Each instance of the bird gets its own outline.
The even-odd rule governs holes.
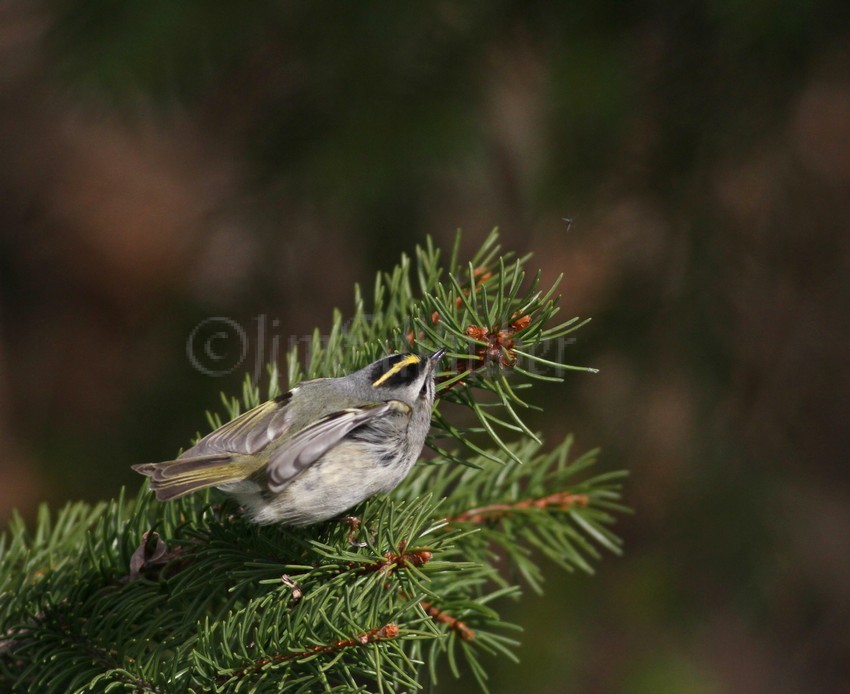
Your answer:
[[[371,496],[393,490],[406,476],[421,453],[430,425],[435,396],[437,364],[447,350],[441,349],[426,357],[413,354],[390,354],[357,371],[341,377],[311,379],[246,412],[207,435],[175,459],[132,466],[135,471],[150,478],[150,487],[158,501],[169,501],[212,486],[234,497],[244,508],[249,520],[258,524],[309,525],[337,517]]]

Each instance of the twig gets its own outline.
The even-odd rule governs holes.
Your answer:
[[[364,574],[379,572],[391,574],[400,569],[410,567],[418,568],[430,561],[433,555],[431,551],[423,549],[406,551],[406,543],[403,539],[399,545],[397,552],[387,551],[382,558],[373,561],[361,562],[346,562],[344,566],[348,569],[352,569]],[[318,568],[321,564],[316,563],[312,565]]]
[[[432,552],[425,550],[420,550],[406,551],[406,541],[403,540],[399,545],[398,549],[398,553],[390,551],[385,553],[383,559],[377,561],[370,565],[364,567],[364,572],[379,571],[387,573],[392,573],[400,568],[413,567],[417,568],[428,562],[433,557]]]
[[[338,640],[329,644],[315,645],[303,650],[284,654],[277,654],[255,660],[250,664],[229,673],[223,673],[216,676],[216,680],[221,683],[234,678],[239,678],[256,673],[266,666],[273,663],[282,663],[318,654],[337,652],[351,647],[362,646],[384,640],[388,640],[397,637],[400,631],[399,627],[392,623],[370,630],[349,639]]]
[[[445,624],[452,630],[458,634],[460,638],[466,641],[472,641],[475,637],[475,632],[462,621],[443,611],[427,601],[421,601],[420,604],[427,614],[436,621]]]
[[[530,509],[551,509],[566,510],[573,506],[587,507],[590,499],[584,494],[576,494],[564,491],[538,498],[520,501],[510,504],[495,504],[467,510],[454,516],[450,516],[445,519],[449,522],[463,522],[480,523],[490,520],[494,520],[517,511],[522,511]]]

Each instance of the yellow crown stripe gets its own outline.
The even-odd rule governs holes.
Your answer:
[[[376,381],[372,383],[372,387],[377,387],[383,384],[388,379],[401,371],[405,367],[419,363],[421,360],[419,356],[415,355],[408,355],[408,356],[396,363]]]

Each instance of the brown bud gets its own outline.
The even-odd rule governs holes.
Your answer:
[[[483,340],[487,337],[488,333],[488,329],[477,326],[471,325],[466,328],[466,334],[473,339],[478,340]]]
[[[524,315],[516,319],[510,324],[514,331],[519,331],[528,327],[531,321],[531,317],[528,315]],[[514,314],[513,319],[516,314]]]

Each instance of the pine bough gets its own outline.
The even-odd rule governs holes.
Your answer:
[[[415,265],[405,256],[393,272],[377,277],[371,311],[356,287],[354,316],[346,325],[336,311],[329,336],[314,334],[306,356],[293,349],[288,356],[288,381],[345,374],[389,351],[448,349],[429,445],[431,452],[390,497],[376,497],[352,511],[360,523],[331,522],[303,529],[249,525],[232,502],[214,490],[162,505],[143,488],[137,496],[94,505],[72,503],[54,515],[43,507],[33,530],[15,518],[0,541],[0,690],[51,692],[217,692],[414,691],[436,681],[442,660],[457,677],[468,671],[486,691],[488,654],[514,659],[518,627],[499,618],[499,601],[520,596],[519,582],[541,591],[540,557],[545,556],[568,571],[591,571],[603,548],[618,555],[621,542],[609,529],[623,508],[619,503],[622,472],[586,475],[596,452],[571,457],[569,437],[548,450],[522,418],[533,407],[525,396],[536,380],[560,380],[567,366],[551,356],[582,323],[575,318],[551,327],[559,306],[555,288],[539,290],[539,273],[527,282],[523,268],[528,259],[501,253],[495,231],[467,265],[458,263],[459,236],[446,266],[430,241],[418,250]],[[223,398],[225,418],[260,403],[259,386],[246,380],[242,398]],[[272,366],[268,398],[278,394],[278,371]],[[213,414],[211,427],[224,421]]]

